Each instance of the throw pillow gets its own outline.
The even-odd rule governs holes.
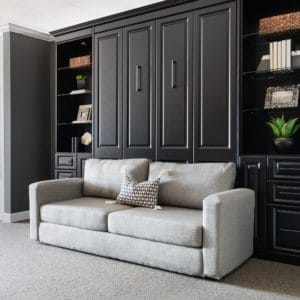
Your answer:
[[[116,203],[125,204],[127,205],[143,207],[159,209],[156,204],[157,204],[158,191],[159,187],[159,179],[154,179],[156,180],[150,181],[138,182],[132,179],[125,175],[122,184],[120,193],[117,198]]]

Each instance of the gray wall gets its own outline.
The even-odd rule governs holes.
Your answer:
[[[10,119],[11,130],[10,143],[11,147],[10,151],[11,159],[11,184],[10,186],[11,198],[5,197],[5,213],[14,213],[29,210],[28,185],[33,182],[48,179],[50,178],[50,140],[51,142],[50,130],[50,43],[20,34],[9,32],[10,56],[10,108],[11,112]]]

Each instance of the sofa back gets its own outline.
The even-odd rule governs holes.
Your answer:
[[[162,205],[176,206],[181,207],[202,209],[202,205],[204,198],[212,194],[232,189],[234,186],[236,174],[236,167],[234,163],[206,163],[188,164],[178,163],[156,162],[151,162],[149,168],[149,181],[159,177],[160,177],[160,183],[158,199],[158,203]]]
[[[149,165],[150,160],[146,159],[127,159],[121,160],[99,159],[88,159],[85,164],[85,169],[83,193],[86,196],[102,197],[103,198],[116,199],[120,191],[121,186],[123,177],[125,172],[134,179],[139,182],[147,180]]]

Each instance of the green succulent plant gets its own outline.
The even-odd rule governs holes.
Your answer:
[[[85,80],[87,76],[86,75],[78,74],[80,75],[76,75],[76,80]]]
[[[283,113],[281,117],[273,118],[271,118],[270,121],[266,122],[266,123],[272,130],[275,137],[279,139],[290,138],[300,129],[300,124],[298,124],[298,118],[292,118],[285,122],[285,118]]]

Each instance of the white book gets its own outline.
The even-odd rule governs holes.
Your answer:
[[[278,70],[282,69],[282,41],[278,41],[277,44],[277,68]]]
[[[287,68],[286,63],[287,59],[286,46],[287,42],[286,44],[286,40],[283,40],[282,43],[282,69],[286,69]]]
[[[72,90],[70,93],[70,95],[74,95],[81,94],[91,93],[91,90],[83,89],[79,89],[77,90]]]
[[[273,58],[274,60],[273,55],[273,43],[271,43],[273,42],[269,43],[269,50],[270,54],[269,52],[270,60],[270,70],[273,70],[274,66],[273,68]]]
[[[290,69],[292,68],[291,63],[291,39],[288,39],[287,42],[286,52],[287,54],[287,59],[286,68]]]
[[[274,57],[273,61],[274,63],[273,68],[274,70],[278,69],[278,42],[276,41],[274,42],[273,43],[273,53]]]

